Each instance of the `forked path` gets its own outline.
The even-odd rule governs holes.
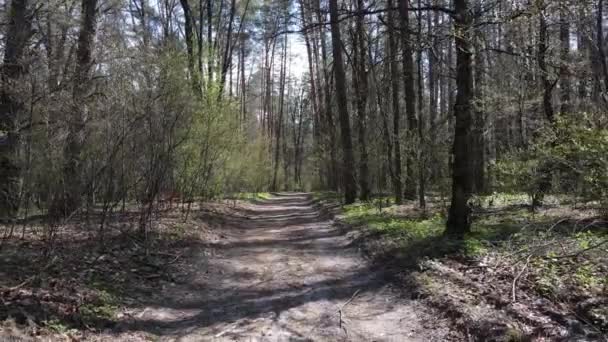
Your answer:
[[[147,307],[139,316],[142,323],[154,326],[162,340],[195,341],[415,341],[444,340],[446,331],[430,319],[426,309],[387,282],[381,268],[371,266],[352,246],[344,231],[313,206],[309,194],[276,194],[270,199],[243,208],[246,218],[228,218],[223,229],[224,239],[213,246],[215,253],[199,266],[205,271],[186,286],[178,285],[168,291],[171,295],[158,305]]]

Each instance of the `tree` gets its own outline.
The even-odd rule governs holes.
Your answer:
[[[81,153],[85,138],[84,133],[86,119],[88,112],[86,100],[89,91],[90,75],[93,60],[92,54],[96,29],[97,0],[82,0],[81,6],[82,19],[77,42],[75,78],[72,95],[73,103],[72,115],[70,119],[64,155],[63,195],[59,197],[52,211],[54,216],[64,216],[69,215],[80,208],[83,189],[81,170]]]
[[[413,53],[410,42],[409,11],[409,5],[407,0],[400,0],[399,5],[399,11],[401,18],[403,61],[404,87],[405,92],[408,138],[413,139],[416,135],[417,128],[416,113],[416,98],[415,89]],[[414,162],[414,156],[410,153],[407,158],[407,166],[405,188],[405,198],[411,200],[416,198],[416,190]]]
[[[354,171],[354,159],[351,136],[350,122],[347,105],[346,84],[346,80],[342,55],[342,43],[339,25],[339,20],[337,0],[329,0],[330,17],[331,23],[332,48],[334,64],[335,87],[340,126],[340,134],[342,145],[343,161],[341,166],[341,170],[345,203],[349,204],[354,202],[356,198],[356,187]]]
[[[365,201],[370,198],[369,174],[368,157],[368,149],[366,141],[366,111],[368,88],[367,84],[366,55],[366,50],[364,26],[364,14],[362,13],[364,9],[363,0],[356,0],[356,5],[357,11],[361,12],[355,19],[355,38],[353,41],[354,50],[353,59],[354,63],[353,68],[353,81],[356,93],[357,124],[358,134],[359,156],[359,174],[360,200]]]
[[[457,89],[456,102],[454,107],[455,127],[453,147],[452,184],[452,197],[446,225],[446,234],[461,237],[471,229],[471,209],[469,205],[469,200],[473,191],[473,168],[476,157],[472,152],[473,97],[474,93],[473,84],[473,65],[471,41],[471,28],[472,20],[468,0],[454,0],[454,16],[455,44],[457,53],[456,60],[456,83]]]
[[[20,171],[18,156],[20,139],[19,134],[18,116],[23,109],[23,104],[19,96],[14,93],[14,88],[25,69],[22,60],[31,31],[31,24],[28,18],[28,0],[13,0],[10,4],[3,61],[1,66],[0,103],[0,218],[12,218],[16,214],[19,204],[19,193]]]
[[[399,79],[393,76],[399,74],[397,63],[397,43],[394,31],[395,25],[393,17],[393,12],[389,11],[387,15],[388,32],[389,64],[390,72],[393,77],[391,77],[391,105],[393,117],[392,148],[394,156],[393,167],[393,189],[395,196],[395,200],[396,204],[402,204],[402,170],[400,134],[400,118],[401,114],[400,110],[399,89]],[[407,98],[408,104],[414,98],[413,89],[412,87],[412,97]],[[387,4],[389,8],[393,7],[392,0],[388,0]],[[413,79],[411,79],[412,83],[413,86]],[[410,59],[411,62],[411,54]]]

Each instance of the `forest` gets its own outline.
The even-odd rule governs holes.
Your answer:
[[[0,337],[51,340],[189,340],[267,338],[304,341],[373,340],[535,341],[608,340],[608,33],[608,4],[597,0],[0,0]],[[410,300],[389,309],[381,303],[398,301],[382,289],[398,287]],[[374,319],[355,315],[383,311]],[[419,317],[409,317],[421,306]]]

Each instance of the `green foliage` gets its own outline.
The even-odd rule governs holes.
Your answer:
[[[243,200],[249,201],[262,200],[267,200],[273,197],[272,196],[271,194],[267,192],[246,192],[244,193],[239,193],[237,196],[238,199]]]
[[[42,322],[46,327],[55,332],[61,334],[63,334],[69,331],[69,327],[64,323],[60,320],[56,319],[52,319],[48,320]]]
[[[498,191],[508,193],[516,193],[522,191],[532,196],[541,191],[541,182],[548,177],[553,182],[553,189],[559,192],[574,193],[588,201],[599,201],[605,208],[608,200],[608,136],[608,129],[601,126],[593,124],[585,113],[578,113],[577,117],[569,116],[559,116],[553,127],[545,127],[540,133],[534,145],[528,150],[511,154],[504,157],[493,166],[493,172],[496,177],[496,186]]]
[[[95,299],[79,308],[81,314],[84,321],[91,320],[105,319],[109,320],[113,319],[118,306],[117,307],[118,300],[115,296],[108,292],[103,290],[97,290]]]
[[[212,198],[226,191],[225,180],[228,176],[226,172],[226,166],[232,156],[243,143],[238,128],[238,123],[235,118],[238,117],[238,106],[234,103],[220,98],[218,86],[209,86],[204,97],[195,103],[189,125],[183,129],[182,134],[183,143],[179,146],[177,160],[176,176],[179,187],[188,197],[200,196],[204,198]]]
[[[268,189],[270,182],[270,175],[272,175],[271,162],[270,154],[268,148],[270,145],[267,137],[263,135],[251,137],[249,142],[239,145],[238,149],[233,150],[227,161],[224,181],[227,192],[236,193],[251,191],[256,192],[260,192]]]

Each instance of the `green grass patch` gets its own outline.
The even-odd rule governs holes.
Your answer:
[[[260,200],[267,200],[272,198],[272,195],[268,192],[248,192],[246,193],[241,193],[237,194],[236,198],[239,200],[251,201]]]
[[[344,206],[343,219],[347,224],[363,227],[375,235],[389,239],[392,245],[396,245],[405,252],[409,254],[420,254],[419,256],[439,257],[447,254],[456,253],[473,258],[480,257],[499,246],[504,242],[514,239],[525,240],[527,234],[522,234],[522,229],[526,227],[525,223],[533,219],[533,214],[524,209],[513,211],[501,216],[495,215],[486,216],[476,220],[472,226],[471,232],[465,235],[464,240],[454,240],[443,235],[445,229],[446,219],[443,214],[437,213],[429,217],[411,217],[406,214],[395,214],[395,207],[389,198],[379,198],[363,203],[359,202],[351,205]]]
[[[101,320],[112,321],[118,308],[119,298],[110,292],[105,290],[101,290],[97,289],[94,298],[80,307],[79,310],[82,316],[83,322],[93,324]]]

